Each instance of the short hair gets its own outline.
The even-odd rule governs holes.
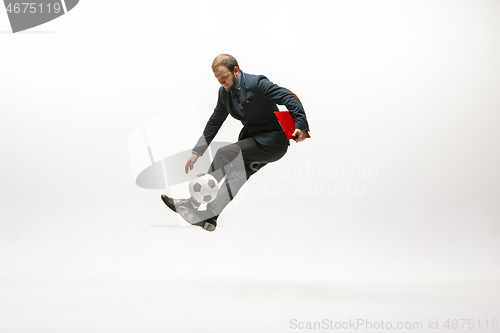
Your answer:
[[[214,72],[217,67],[222,66],[226,67],[232,73],[234,73],[234,69],[237,65],[238,69],[239,67],[237,60],[232,56],[228,54],[219,54],[214,60],[212,64],[212,69]]]

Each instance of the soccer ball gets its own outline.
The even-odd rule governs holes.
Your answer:
[[[216,179],[212,175],[208,174],[199,174],[196,179],[191,180],[189,186],[189,190],[191,197],[201,204],[205,204],[211,202],[216,198],[218,190],[218,183]]]

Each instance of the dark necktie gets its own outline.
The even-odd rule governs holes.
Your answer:
[[[231,90],[231,94],[234,108],[236,113],[242,116],[243,116],[243,114],[239,100],[240,91],[236,89],[232,91]]]

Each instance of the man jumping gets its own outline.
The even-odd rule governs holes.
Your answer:
[[[265,76],[248,74],[241,71],[235,58],[227,54],[219,54],[212,63],[212,69],[216,78],[221,85],[218,96],[218,101],[213,113],[209,119],[201,136],[192,151],[192,155],[188,160],[185,166],[186,175],[192,169],[197,160],[206,150],[229,114],[236,119],[242,121],[243,127],[240,133],[237,142],[223,147],[218,150],[207,172],[215,177],[219,184],[225,176],[225,185],[220,186],[217,196],[212,202],[208,203],[205,211],[197,210],[200,204],[193,199],[173,199],[163,194],[161,198],[168,207],[179,214],[190,224],[199,226],[208,231],[215,231],[218,217],[248,179],[252,175],[268,163],[277,161],[284,156],[290,144],[274,112],[278,110],[277,104],[286,106],[295,122],[295,130],[292,136],[296,142],[302,142],[306,137],[309,128],[304,109],[298,97],[289,90],[272,83]]]

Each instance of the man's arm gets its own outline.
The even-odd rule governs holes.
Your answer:
[[[212,141],[229,114],[222,100],[222,88],[219,93],[218,101],[213,113],[209,119],[201,136],[193,149],[193,154],[200,156],[202,156]]]
[[[303,107],[300,101],[296,95],[289,90],[285,88],[279,86],[273,83],[264,76],[259,77],[258,88],[264,99],[272,103],[286,106],[292,116],[294,120],[296,129],[300,129],[308,133],[309,128],[305,112]]]
[[[228,115],[228,112],[222,100],[222,88],[219,92],[219,96],[218,101],[213,113],[209,119],[201,136],[192,151],[192,155],[188,160],[185,166],[185,172],[186,174],[193,169],[196,162],[199,156],[202,156],[212,141],[222,125]]]

